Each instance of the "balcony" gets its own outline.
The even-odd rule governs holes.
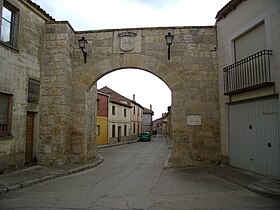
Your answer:
[[[228,66],[223,69],[224,75],[224,95],[232,95],[238,93],[263,87],[273,85],[271,78],[271,74],[270,67],[271,69],[270,61],[270,57],[272,54],[272,50],[263,50],[256,53],[246,58]]]

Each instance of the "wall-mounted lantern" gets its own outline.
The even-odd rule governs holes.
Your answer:
[[[83,53],[84,61],[85,64],[87,59],[86,44],[88,43],[86,39],[85,38],[85,37],[80,38],[82,39],[78,39],[79,46]]]
[[[168,33],[169,34],[165,35],[166,43],[168,46],[168,60],[170,60],[170,45],[172,44],[174,37],[175,36],[170,33],[172,32],[168,32]]]

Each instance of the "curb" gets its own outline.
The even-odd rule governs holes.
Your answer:
[[[267,197],[269,197],[280,200],[280,193],[275,192],[272,190],[267,189],[261,186],[264,183],[258,182],[257,183],[251,184],[250,183],[247,187],[248,189],[257,193],[259,193]]]
[[[138,138],[137,140],[127,141],[123,142],[119,142],[111,144],[109,144],[101,145],[97,146],[97,151],[100,149],[112,147],[119,146],[127,144],[137,143],[138,142]]]
[[[15,191],[26,187],[46,181],[54,179],[61,177],[67,176],[87,170],[95,167],[104,161],[104,159],[101,155],[97,153],[96,157],[94,162],[86,165],[75,168],[69,169],[59,173],[52,175],[48,175],[41,178],[39,178],[31,180],[24,181],[20,183],[17,183],[9,185],[0,185],[0,195],[3,194],[7,193],[11,191]]]
[[[15,183],[10,185],[6,185],[0,184],[0,195],[3,194],[7,193],[11,191],[15,191],[26,187],[46,181],[54,179],[61,177],[67,176],[87,170],[95,167],[104,161],[104,159],[101,155],[97,153],[95,160],[93,163],[87,164],[79,167],[66,170],[53,175],[48,175],[41,178],[39,178],[31,180],[24,181],[19,183]],[[127,144],[136,143],[138,142],[138,138],[137,140],[122,142],[118,142],[113,144],[101,145],[97,147],[97,151],[102,148],[105,148],[118,146]]]
[[[201,169],[208,172],[223,179],[238,185],[248,189],[248,190],[252,191],[256,193],[262,194],[264,196],[279,200],[280,200],[280,193],[273,192],[273,191],[261,185],[265,184],[262,182],[263,181],[259,181],[255,183],[247,184],[243,184],[235,181],[231,179],[226,177],[219,174],[206,169]],[[266,184],[271,183],[273,183],[273,181],[269,181],[269,182],[264,183]],[[278,184],[279,185],[280,187],[280,184]]]

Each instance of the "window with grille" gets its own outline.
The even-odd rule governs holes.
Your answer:
[[[6,1],[5,0],[3,4],[2,11],[0,25],[1,25],[0,30],[0,41],[11,46],[16,47],[16,37],[18,25],[17,23],[18,23],[19,10],[17,9]]]
[[[28,91],[28,102],[31,103],[39,103],[40,86],[40,82],[38,80],[30,79],[29,78]]]
[[[7,136],[11,134],[11,106],[12,96],[8,94],[0,93],[0,137]]]

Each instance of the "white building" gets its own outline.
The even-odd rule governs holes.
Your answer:
[[[152,111],[152,107],[149,108],[151,109],[144,108],[143,115],[143,131],[148,132],[151,134],[152,132],[153,121],[152,116],[153,118],[154,112]]]
[[[217,41],[219,76],[219,86],[221,121],[221,152],[223,160],[234,166],[250,170],[270,176],[280,178],[280,133],[280,116],[279,99],[280,87],[280,0],[232,0],[219,11],[216,17],[217,33]]]
[[[131,100],[131,104],[132,108],[131,112],[131,129],[132,127],[131,134],[132,138],[136,139],[140,136],[139,135],[143,130],[143,114],[144,108],[139,104],[135,101],[135,95],[133,95],[133,100]]]
[[[109,88],[105,86],[105,87],[101,88],[99,91],[107,94],[110,95],[109,101],[108,116],[108,133],[109,143],[111,143],[123,141],[133,140],[133,137],[131,135],[131,118],[132,108],[133,108],[130,103],[130,99],[128,99]]]

